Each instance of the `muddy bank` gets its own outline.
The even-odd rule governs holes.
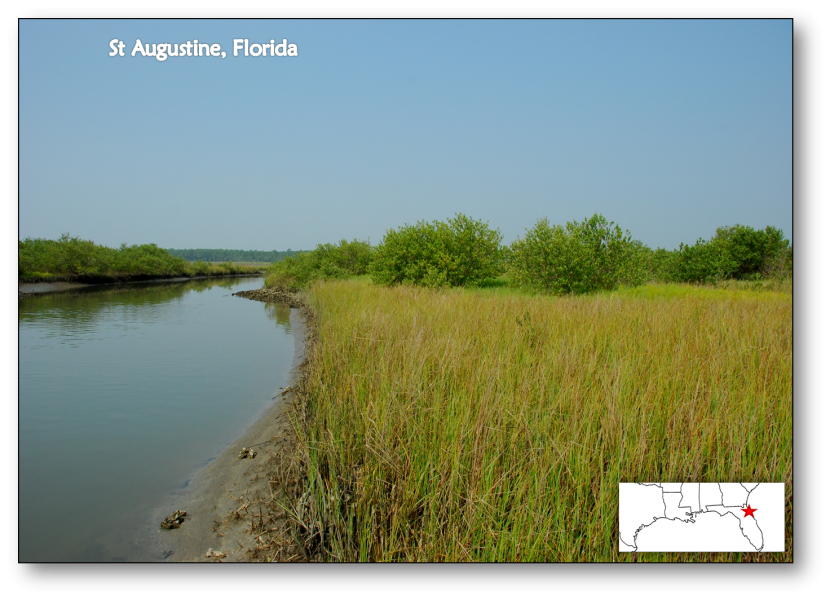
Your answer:
[[[265,273],[264,269],[253,269],[234,272],[216,273],[190,276],[185,274],[174,275],[152,274],[128,274],[118,273],[94,275],[54,275],[39,277],[31,277],[27,276],[19,277],[19,285],[47,284],[66,283],[75,284],[92,285],[162,281],[199,279],[206,278],[236,276],[261,276]]]
[[[88,287],[89,284],[66,282],[51,282],[23,283],[19,283],[19,296],[31,297],[31,296],[44,293],[50,293],[67,291],[82,288]]]
[[[58,280],[33,282],[19,281],[19,300],[43,294],[50,294],[86,290],[90,290],[104,286],[120,285],[134,283],[154,283],[158,282],[169,283],[184,282],[193,280],[244,277],[261,277],[263,273],[247,273],[186,277],[181,276],[171,277],[163,277],[123,279],[99,282],[59,281]]]
[[[186,488],[173,496],[150,517],[151,528],[134,543],[141,548],[146,560],[168,562],[237,562],[261,560],[273,557],[283,560],[306,560],[303,551],[297,546],[292,533],[293,526],[284,510],[285,505],[292,508],[300,480],[297,440],[291,422],[292,405],[296,400],[296,389],[302,380],[306,341],[309,333],[303,310],[296,310],[303,303],[295,296],[273,300],[274,294],[267,294],[268,301],[284,302],[294,306],[289,317],[294,335],[295,352],[288,386],[275,398],[274,402],[240,438],[228,447],[191,479]],[[181,527],[170,530],[160,528],[162,520],[177,510],[187,511],[187,516]],[[256,457],[240,459],[240,453],[244,447],[256,451]],[[241,298],[250,297],[251,292],[240,292]]]
[[[232,295],[240,297],[263,302],[281,303],[289,305],[292,308],[300,308],[304,307],[304,303],[294,291],[272,288],[263,288],[261,289],[238,292]]]

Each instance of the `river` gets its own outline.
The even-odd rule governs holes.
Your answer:
[[[149,527],[148,515],[185,487],[191,478],[248,428],[275,400],[280,388],[287,384],[295,347],[287,307],[232,297],[232,292],[262,287],[262,279],[249,277],[96,287],[69,293],[40,296],[19,301],[19,561],[27,562],[138,561],[149,557],[127,542]]]

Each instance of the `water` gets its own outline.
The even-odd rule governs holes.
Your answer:
[[[147,515],[237,437],[271,404],[280,387],[287,385],[294,349],[288,308],[230,296],[235,291],[262,287],[262,278],[238,278],[155,285],[111,286],[77,294],[59,294],[22,300],[19,307],[19,561],[95,561],[140,560],[122,551],[123,541],[146,525]]]

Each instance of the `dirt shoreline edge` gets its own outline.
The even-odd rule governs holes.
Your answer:
[[[138,543],[147,549],[148,560],[164,562],[244,562],[267,560],[306,560],[304,552],[296,542],[292,525],[282,506],[293,506],[292,499],[301,480],[298,444],[292,423],[291,407],[297,400],[297,390],[303,382],[307,343],[312,336],[313,327],[308,309],[301,298],[290,292],[264,288],[234,293],[241,298],[287,304],[291,307],[290,322],[295,338],[294,354],[288,384],[281,394],[243,434],[196,474],[185,489],[175,494],[151,516],[154,527],[148,538]],[[180,529],[162,530],[159,525],[162,519],[176,510],[187,510],[187,517]],[[242,447],[255,449],[258,455],[252,459],[239,459]]]
[[[65,280],[31,281],[18,280],[18,301],[24,299],[47,294],[74,292],[99,288],[103,286],[119,286],[140,284],[171,283],[185,282],[194,280],[245,277],[262,277],[264,273],[238,273],[217,275],[195,276],[154,277],[141,279],[128,279],[93,282],[86,282],[69,279]]]

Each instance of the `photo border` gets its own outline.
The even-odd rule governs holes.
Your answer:
[[[8,288],[9,292],[8,341],[8,444],[9,570],[16,583],[25,589],[52,590],[334,590],[540,590],[798,590],[814,583],[821,568],[821,186],[821,34],[816,18],[799,9],[422,9],[34,9],[20,14],[10,26],[8,76]],[[18,249],[13,245],[19,234],[19,20],[40,18],[55,19],[410,19],[551,19],[792,19],[793,69],[793,149],[792,160],[794,253],[799,254],[793,284],[793,563],[675,563],[524,563],[514,564],[464,563],[442,564],[433,563],[343,564],[319,563],[234,564],[192,563],[22,563],[18,562],[18,474],[19,330],[12,317],[17,311],[15,264]]]

